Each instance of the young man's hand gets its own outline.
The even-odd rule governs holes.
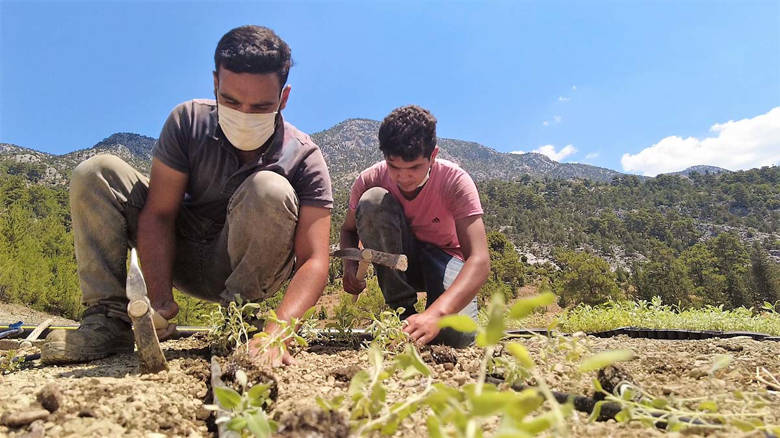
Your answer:
[[[171,296],[160,299],[150,299],[152,306],[156,312],[167,320],[174,318],[179,312],[179,308],[178,304],[174,301],[172,293]]]
[[[409,334],[412,340],[419,345],[424,345],[429,343],[439,334],[440,330],[438,322],[444,315],[430,308],[422,313],[409,316],[404,322],[404,326],[403,331]]]
[[[346,292],[355,295],[359,295],[366,287],[366,279],[357,279],[357,267],[358,263],[354,261],[349,261],[345,260],[344,263],[343,286]]]
[[[269,365],[272,367],[277,367],[290,365],[295,363],[295,360],[287,349],[282,349],[278,347],[269,348],[265,346],[262,338],[254,338],[249,341],[249,359],[256,364]]]
[[[179,306],[174,300],[172,294],[170,296],[160,300],[161,299],[154,300],[150,299],[154,313],[168,321],[174,318],[179,313]],[[176,324],[169,323],[166,327],[159,327],[155,321],[155,328],[159,340],[161,341],[170,338],[176,331]]]

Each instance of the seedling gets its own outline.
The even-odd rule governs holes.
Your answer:
[[[24,364],[25,356],[23,355],[17,357],[17,350],[7,350],[0,358],[0,374],[4,375],[12,373],[21,369]]]
[[[248,378],[244,371],[238,370],[234,377],[241,387],[241,393],[226,387],[214,387],[214,395],[219,404],[205,405],[206,409],[215,411],[217,416],[215,423],[220,424],[225,423],[228,429],[237,432],[243,437],[253,436],[262,438],[271,437],[279,425],[268,417],[264,409],[271,403],[270,392],[271,384],[258,384],[246,389]]]
[[[272,334],[265,331],[257,333],[252,337],[261,339],[261,348],[264,350],[277,350],[280,356],[285,352],[290,350],[290,344],[293,343],[299,347],[304,348],[309,345],[304,335],[311,337],[315,334],[313,317],[315,310],[314,307],[308,309],[300,318],[292,318],[288,321],[280,320],[275,311],[271,310],[266,313],[266,321],[275,324],[277,328]],[[275,364],[269,362],[262,365],[270,366]],[[272,357],[266,355],[267,360],[272,360]],[[302,329],[300,334],[296,330]]]
[[[366,331],[372,335],[372,345],[376,345],[381,351],[394,353],[402,350],[406,344],[410,341],[408,334],[403,331],[403,321],[399,318],[404,311],[404,307],[400,307],[395,311],[384,310],[378,315],[372,315],[372,320]]]
[[[227,307],[220,306],[210,314],[210,324],[213,328],[209,330],[208,337],[213,353],[219,355],[225,356],[232,350],[238,349],[241,345],[245,345],[248,353],[249,349],[248,342],[250,338],[250,333],[257,331],[256,327],[248,322],[256,317],[256,313],[260,305],[252,302],[246,302],[245,304],[239,294],[235,294],[235,300],[230,302]]]
[[[342,298],[339,305],[334,308],[334,320],[326,325],[326,329],[330,329],[334,333],[336,338],[344,342],[352,343],[356,339],[353,335],[358,321],[358,310],[350,301]]]

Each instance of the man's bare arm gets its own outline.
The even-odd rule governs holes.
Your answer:
[[[139,217],[137,245],[150,300],[153,306],[159,314],[167,319],[173,318],[178,312],[178,307],[173,299],[172,288],[172,269],[175,253],[175,223],[188,179],[188,175],[171,168],[155,158],[152,163],[149,189],[146,201]]]

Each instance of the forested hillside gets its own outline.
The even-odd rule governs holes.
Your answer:
[[[555,290],[564,306],[583,302],[595,304],[611,299],[649,299],[658,295],[668,304],[695,307],[710,304],[728,307],[755,306],[780,300],[778,220],[780,216],[780,168],[776,167],[714,175],[694,173],[687,177],[666,175],[644,180],[631,176],[618,177],[608,184],[584,180],[535,179],[527,176],[515,181],[479,181],[489,239],[493,273],[482,295],[501,290],[510,299],[521,285],[529,282]],[[42,169],[38,163],[0,162],[0,300],[25,303],[37,309],[77,319],[80,310],[66,187],[35,184]],[[344,189],[338,191],[331,238],[335,244],[347,196]],[[552,263],[529,263],[542,256]],[[334,263],[332,280],[338,277],[339,267]]]
[[[663,175],[643,182],[631,175],[617,178],[607,185],[586,180],[576,181],[523,179],[517,182],[487,181],[479,184],[488,227],[506,234],[525,253],[550,257],[560,270],[548,274],[564,304],[585,301],[602,302],[609,298],[628,297],[648,300],[658,295],[668,304],[679,304],[683,306],[722,305],[728,308],[740,306],[759,306],[766,301],[774,303],[780,296],[778,221],[780,217],[780,168],[772,167],[717,175],[692,173],[689,177]]]
[[[66,188],[31,184],[24,176],[0,173],[0,301],[24,303],[36,309],[76,319],[81,310],[69,213]]]

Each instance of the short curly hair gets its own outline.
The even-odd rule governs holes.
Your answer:
[[[214,55],[215,65],[215,71],[219,72],[220,67],[235,73],[254,73],[258,74],[277,73],[282,87],[286,83],[290,68],[292,66],[291,51],[287,43],[283,40],[270,29],[265,27],[253,25],[246,25],[230,30],[219,41]]]
[[[416,105],[409,105],[394,109],[389,115],[385,117],[380,127],[378,136],[381,150],[385,157],[400,157],[405,161],[413,161],[421,157],[430,158],[436,144],[436,118],[427,110]]]

